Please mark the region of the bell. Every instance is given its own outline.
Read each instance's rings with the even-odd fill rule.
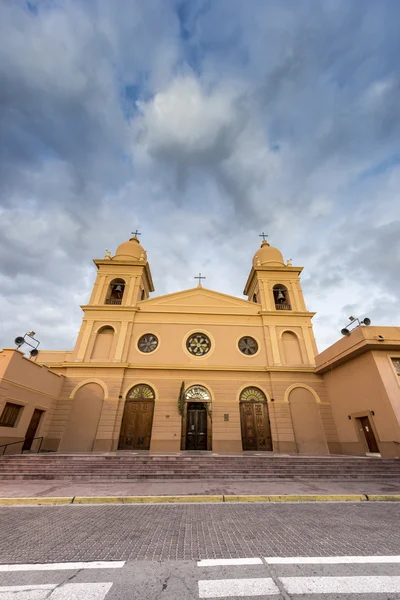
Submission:
[[[285,296],[281,290],[280,289],[277,296],[277,300],[282,301],[280,300],[285,300]]]
[[[113,291],[116,292],[122,292],[122,287],[121,285],[117,285],[115,286]]]

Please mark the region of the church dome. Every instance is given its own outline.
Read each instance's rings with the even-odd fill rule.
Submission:
[[[147,260],[146,252],[139,242],[138,238],[135,236],[127,241],[119,245],[113,258],[113,260],[123,260],[127,261],[138,260]]]
[[[253,259],[253,266],[285,266],[282,254],[277,248],[271,247],[267,241],[263,240],[261,247],[256,253]]]

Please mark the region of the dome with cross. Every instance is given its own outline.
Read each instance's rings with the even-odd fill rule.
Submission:
[[[268,243],[266,239],[262,239],[261,248],[255,253],[253,260],[253,266],[278,266],[280,267],[285,266],[282,254],[278,249],[273,247]]]
[[[141,245],[137,236],[139,232],[135,232],[132,238],[125,242],[119,245],[113,258],[113,260],[130,261],[135,260],[133,261],[140,260],[147,261],[147,257],[146,252]]]

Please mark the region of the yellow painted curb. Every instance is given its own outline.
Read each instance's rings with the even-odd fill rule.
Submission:
[[[202,502],[223,502],[225,498],[221,495],[191,495],[189,496],[126,496],[116,497],[112,496],[106,497],[75,497],[73,503],[76,504],[86,504],[109,503],[113,504],[120,503],[118,504],[143,503],[179,503]]]
[[[69,497],[31,497],[23,498],[19,497],[13,498],[0,498],[0,505],[6,506],[13,505],[45,505],[68,504],[72,504],[73,500],[73,496]]]
[[[368,494],[368,500],[371,501],[400,501],[400,494],[390,495],[380,495]]]
[[[364,495],[242,495],[224,495],[224,502],[305,502],[310,501],[321,502],[328,501],[326,502],[339,501],[366,501],[367,497]]]

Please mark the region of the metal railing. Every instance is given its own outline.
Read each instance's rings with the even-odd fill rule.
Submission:
[[[25,439],[17,442],[7,443],[9,444],[0,445],[0,451],[2,447],[3,449],[4,447],[2,454],[1,452],[1,456],[4,456],[6,452],[7,447],[13,445],[22,444],[21,454],[23,454],[24,450],[23,451],[23,446],[25,442]],[[42,443],[44,438],[42,437],[37,437],[33,438],[32,443],[32,445],[35,440],[40,440],[39,447],[37,451],[37,453],[39,453],[41,449]],[[14,453],[17,454],[17,453],[18,452]],[[29,451],[31,450],[30,448]]]
[[[291,305],[287,304],[276,304],[275,306],[277,310],[291,310]]]
[[[122,299],[112,298],[108,299],[106,299],[105,304],[117,305],[121,305],[122,301]]]

